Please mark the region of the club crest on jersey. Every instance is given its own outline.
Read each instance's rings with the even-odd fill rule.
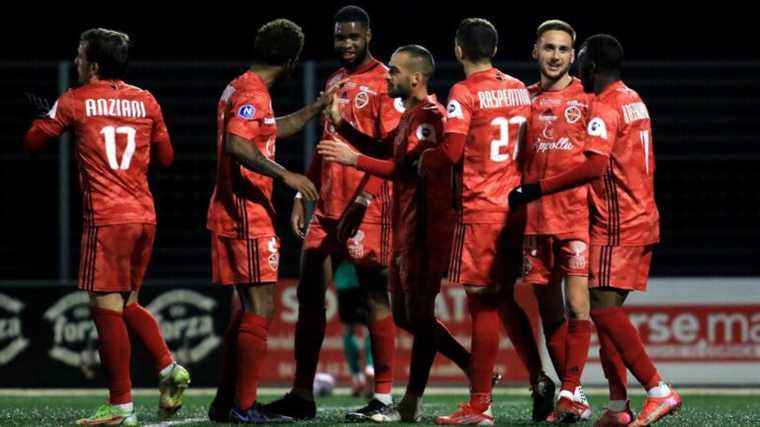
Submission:
[[[448,102],[447,111],[447,118],[456,118],[463,119],[463,115],[462,108],[460,104],[457,100],[452,100]]]
[[[214,299],[195,291],[181,289],[166,292],[156,297],[146,308],[153,314],[160,325],[165,341],[179,363],[196,363],[205,359],[221,344],[221,338],[215,333],[214,319],[217,303]]]
[[[365,91],[361,91],[355,96],[354,101],[355,108],[360,109],[362,109],[368,105],[369,101],[369,94]]]
[[[607,140],[607,133],[606,126],[603,120],[598,117],[594,117],[589,123],[587,127],[587,131],[588,135],[593,136],[597,136]]]
[[[238,111],[238,116],[242,118],[247,120],[251,120],[254,116],[256,111],[255,107],[251,104],[246,104],[242,106],[241,106]]]
[[[582,115],[581,111],[577,106],[571,105],[565,109],[564,114],[565,119],[568,123],[573,124],[577,122],[581,119]]]

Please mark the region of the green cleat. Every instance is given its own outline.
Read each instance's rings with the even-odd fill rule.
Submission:
[[[119,408],[109,404],[101,405],[92,417],[80,419],[76,421],[76,425],[94,426],[95,425],[118,426],[135,426],[139,425],[136,415],[134,410],[128,411]]]
[[[188,371],[183,367],[175,362],[168,374],[160,379],[159,388],[160,392],[159,407],[158,414],[160,419],[166,419],[171,417],[181,408],[183,395],[190,382],[190,376]]]

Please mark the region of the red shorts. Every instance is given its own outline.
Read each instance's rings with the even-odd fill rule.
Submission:
[[[641,246],[610,246],[592,245],[590,251],[590,261],[589,287],[612,288],[626,290],[646,291],[649,272],[652,256],[653,245]]]
[[[446,275],[445,263],[438,262],[438,263],[432,261],[425,251],[418,250],[418,251],[405,252],[394,254],[389,270],[389,274],[388,287],[390,292],[410,292],[429,295],[436,295],[440,290],[441,282]]]
[[[279,253],[280,243],[276,236],[266,236],[254,239],[240,239],[224,237],[212,232],[211,237],[211,248],[212,282],[216,284],[227,285],[248,284],[269,283],[277,281],[280,255]]]
[[[392,247],[391,235],[392,231],[390,224],[375,224],[363,222],[355,235],[348,239],[345,245],[339,244],[336,237],[338,220],[327,218],[317,214],[313,215],[304,239],[303,250],[319,250],[331,255],[336,255],[341,258],[345,258],[356,265],[367,267],[378,266],[387,267],[390,263]]]
[[[466,285],[485,286],[505,284],[515,281],[520,275],[522,263],[522,246],[524,222],[521,218],[510,218],[506,225],[500,224],[467,224],[459,223],[455,224],[448,275],[448,282]]]
[[[569,235],[531,235],[525,236],[523,247],[523,279],[526,283],[544,285],[555,282],[561,281],[563,277],[570,276],[588,277],[588,258],[589,254],[588,241],[588,236]]]
[[[103,226],[85,227],[82,232],[79,275],[79,288],[89,292],[129,292],[139,290],[151,256],[156,228],[155,224],[119,224]]]

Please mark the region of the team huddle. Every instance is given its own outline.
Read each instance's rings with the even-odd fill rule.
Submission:
[[[335,14],[334,48],[342,67],[329,78],[316,100],[295,113],[277,117],[268,88],[295,69],[305,41],[301,27],[283,18],[264,24],[256,34],[252,66],[223,89],[217,108],[216,182],[208,210],[213,283],[232,289],[232,315],[224,335],[219,385],[208,414],[211,421],[228,423],[283,423],[316,418],[313,385],[326,326],[326,292],[338,261],[352,262],[365,298],[375,377],[372,396],[366,405],[345,415],[346,422],[417,422],[422,418],[425,387],[437,352],[455,363],[470,382],[470,399],[453,412],[435,418],[436,424],[493,425],[492,388],[501,376],[494,371],[502,326],[529,373],[535,422],[574,423],[592,418],[581,383],[594,323],[599,339],[601,364],[609,386],[609,403],[596,426],[647,426],[680,409],[681,397],[661,377],[622,307],[630,291],[645,291],[653,247],[659,240],[659,216],[654,197],[654,161],[649,113],[640,96],[621,81],[623,50],[616,38],[601,34],[586,39],[575,56],[575,30],[565,21],[549,20],[538,26],[532,55],[538,66],[538,82],[530,86],[494,67],[499,35],[492,23],[480,18],[463,19],[454,36],[454,54],[466,77],[451,88],[445,107],[428,90],[436,65],[430,51],[414,43],[397,48],[386,65],[370,55],[371,23],[364,9],[348,5]],[[124,83],[130,38],[124,33],[95,28],[82,34],[76,62],[80,86],[65,93],[28,130],[24,145],[29,152],[44,148],[46,140],[74,130],[84,210],[79,287],[89,293],[109,388],[109,401],[79,425],[137,425],[131,394],[129,333],[137,337],[153,356],[160,386],[159,414],[166,419],[177,413],[191,376],[170,354],[155,318],[137,301],[156,233],[156,216],[146,174],[152,158],[169,168],[175,155],[159,104],[148,91]],[[257,403],[257,385],[267,348],[267,330],[273,317],[280,248],[271,196],[275,179],[296,191],[291,218],[292,231],[302,238],[295,346],[296,371],[290,393],[268,404]],[[296,134],[314,117],[322,120],[323,133],[306,175],[287,170],[275,161],[276,139]],[[472,329],[469,349],[456,340],[435,314],[435,300],[442,284],[465,288]],[[517,281],[533,285],[548,353],[561,382],[559,389],[544,372],[536,337],[514,293]],[[413,335],[408,383],[400,402],[392,399],[396,326]],[[637,416],[631,410],[627,395],[629,370],[648,394]],[[316,205],[307,225],[307,201]],[[570,75],[571,64],[577,63],[578,77]]]

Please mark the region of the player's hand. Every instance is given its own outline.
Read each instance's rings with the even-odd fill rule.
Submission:
[[[344,84],[345,80],[341,80],[327,89],[326,91],[321,91],[315,103],[320,109],[323,109],[331,104],[333,100],[333,96]]]
[[[296,197],[294,201],[291,214],[291,226],[294,233],[302,240],[305,236],[305,216],[306,210],[304,201],[302,197]]]
[[[28,118],[31,122],[31,120],[39,119],[47,117],[51,107],[50,102],[46,98],[27,92],[24,93],[26,99],[27,113]]]
[[[283,181],[286,185],[302,194],[304,199],[308,201],[315,201],[318,197],[318,192],[315,186],[306,176],[291,172],[289,172],[283,176]]]
[[[372,198],[369,194],[361,193],[346,209],[340,219],[337,228],[337,238],[340,243],[346,242],[350,238],[356,234],[362,222],[367,209]]]
[[[510,208],[516,208],[536,200],[542,196],[540,183],[526,183],[512,190],[508,197]]]
[[[323,113],[326,119],[336,127],[340,125],[342,118],[340,110],[340,100],[337,91],[332,93],[331,100],[330,104],[326,107]]]
[[[332,140],[322,140],[317,146],[317,153],[322,156],[324,160],[350,166],[356,166],[359,155],[354,149],[344,142]]]

